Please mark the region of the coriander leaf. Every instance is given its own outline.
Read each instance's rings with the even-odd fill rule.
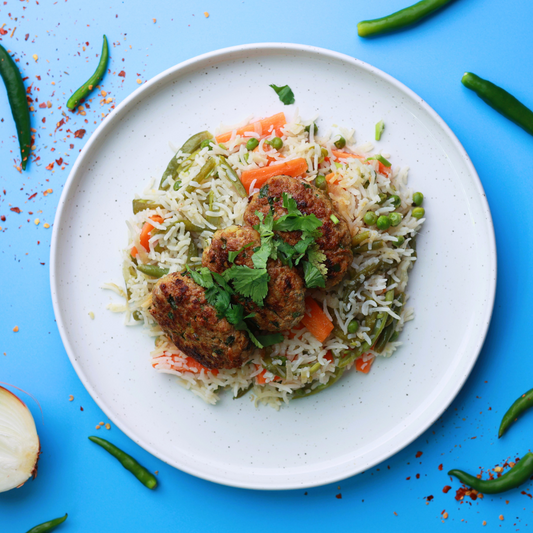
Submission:
[[[283,207],[287,209],[288,211],[288,215],[303,216],[298,209],[297,203],[291,195],[287,193],[283,192],[282,195],[283,198],[282,203]]]
[[[259,198],[261,199],[267,197],[269,192],[269,187],[268,183],[267,183],[260,188],[259,194]]]
[[[318,228],[322,226],[322,222],[314,214],[308,215],[291,216],[287,214],[282,216],[274,222],[274,229],[277,231],[304,231],[312,234]],[[320,234],[315,235],[320,237]]]
[[[324,263],[327,260],[325,255],[316,244],[312,246],[307,250],[307,255],[309,262],[315,266],[319,270],[323,276],[327,276],[327,269]]]
[[[263,346],[264,347],[272,346],[273,345],[281,342],[284,340],[284,336],[280,333],[275,333],[273,334],[257,335],[256,338]],[[279,358],[281,359],[281,355]]]
[[[295,251],[299,254],[305,254],[310,245],[315,242],[313,237],[309,235],[309,237],[302,238],[299,242],[296,243],[294,247]]]
[[[211,273],[216,282],[220,285],[223,290],[227,292],[231,295],[235,294],[234,293],[233,289],[231,288],[225,280],[222,275],[215,272]]]
[[[260,348],[260,349],[264,347],[261,343],[255,336],[247,327],[246,330],[247,331],[250,338],[250,339],[256,347]]]
[[[281,239],[277,238],[275,242],[275,246],[282,262],[282,263],[287,264],[292,268],[293,264],[292,258],[296,255],[296,251],[294,247],[290,245]]]
[[[225,315],[230,305],[230,294],[222,289],[215,285],[214,286],[206,290],[205,295],[207,302],[214,307],[217,312],[218,318],[223,318]]]
[[[187,265],[187,274],[191,276],[194,282],[204,288],[208,289],[213,287],[214,283],[212,278],[211,273],[207,267],[203,267],[198,270],[191,270]]]
[[[266,269],[252,269],[246,266],[234,266],[224,272],[223,276],[226,281],[232,281],[236,291],[245,297],[251,298],[257,305],[262,306],[268,291],[268,282],[270,279]]]
[[[246,330],[247,328],[246,324],[245,324],[243,319],[244,315],[244,308],[239,305],[233,304],[228,307],[225,316],[229,323],[233,325],[239,330]]]
[[[304,278],[305,284],[307,288],[314,288],[318,287],[325,288],[325,278],[317,267],[311,263],[307,261],[303,261]]]
[[[273,244],[270,237],[262,240],[262,244],[259,250],[252,255],[252,261],[254,265],[254,269],[266,269],[267,262],[272,252]]]
[[[238,250],[236,251],[232,251],[228,252],[228,258],[229,262],[233,263],[236,257],[243,251],[254,244],[253,242],[252,242],[242,247]]]
[[[273,84],[269,86],[274,89],[274,90],[278,95],[280,100],[286,105],[294,104],[295,102],[294,94],[288,85],[280,87]]]

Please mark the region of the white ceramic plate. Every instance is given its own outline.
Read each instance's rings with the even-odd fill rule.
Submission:
[[[415,439],[439,417],[459,391],[476,361],[489,324],[495,291],[496,257],[492,223],[484,192],[467,154],[449,128],[424,101],[392,77],[356,59],[327,50],[291,44],[262,44],[241,46],[206,54],[171,68],[134,92],[101,124],[76,161],[62,195],[55,222],[51,255],[51,288],[58,327],[71,362],[88,391],[113,422],[138,444],[164,461],[191,474],[223,484],[258,489],[285,489],[307,487],[333,482],[361,472],[391,456]],[[391,154],[393,165],[409,165],[411,186],[424,192],[427,222],[418,240],[419,260],[411,274],[410,291],[417,318],[407,325],[401,338],[405,343],[390,360],[378,360],[368,376],[352,371],[332,388],[312,398],[295,401],[277,412],[268,407],[254,408],[247,398],[234,402],[227,394],[217,406],[208,406],[169,377],[151,370],[149,354],[154,343],[138,328],[125,328],[122,317],[104,309],[113,296],[98,287],[107,280],[121,283],[121,255],[127,236],[125,221],[130,215],[132,194],[141,192],[152,175],[159,178],[171,155],[169,141],[178,146],[194,132],[216,127],[220,122],[235,123],[252,114],[259,118],[282,110],[293,114],[293,107],[284,107],[268,84],[291,85],[302,118],[320,114],[319,124],[354,126],[359,143],[373,139],[375,123],[383,118],[387,127],[378,148]]]

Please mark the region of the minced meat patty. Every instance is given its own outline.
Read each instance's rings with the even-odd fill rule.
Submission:
[[[327,269],[326,289],[333,287],[341,281],[353,260],[353,255],[350,248],[351,240],[351,234],[348,224],[335,206],[328,194],[301,179],[285,176],[276,176],[269,179],[262,188],[260,192],[253,195],[244,213],[244,223],[252,227],[260,222],[255,212],[267,215],[272,204],[274,212],[274,220],[286,214],[287,210],[283,206],[282,193],[289,193],[296,202],[301,213],[305,215],[313,214],[323,223],[319,230],[323,235],[315,240],[326,257],[325,265]],[[294,246],[301,239],[301,232],[297,231],[278,232],[279,236],[288,243]],[[331,218],[332,214],[339,220],[337,224]]]
[[[255,313],[254,317],[250,319],[261,330],[273,332],[278,332],[291,329],[299,323],[303,317],[305,310],[305,287],[302,279],[295,268],[286,267],[278,260],[269,259],[267,263],[267,272],[270,278],[267,295],[264,300],[264,306],[260,307],[252,301],[236,294],[234,299],[245,308],[246,314]],[[203,251],[202,265],[217,273],[221,274],[233,265],[228,260],[228,252],[237,251],[248,245],[235,259],[234,264],[254,268],[252,257],[255,249],[261,245],[259,233],[251,227],[232,226],[215,232],[210,246]]]
[[[225,318],[218,318],[216,310],[205,300],[205,289],[196,284],[189,276],[179,273],[171,273],[160,279],[153,288],[151,314],[166,334],[181,351],[209,369],[224,369],[240,367],[249,360],[254,350],[254,346],[245,332],[236,330]]]

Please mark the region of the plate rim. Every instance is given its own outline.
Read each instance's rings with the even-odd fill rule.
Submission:
[[[199,55],[179,63],[158,74],[132,92],[103,120],[90,137],[77,158],[64,185],[54,219],[50,253],[50,286],[54,314],[63,345],[80,381],[99,407],[107,414],[108,410],[107,403],[99,397],[78,363],[68,336],[58,297],[59,278],[56,274],[59,262],[58,254],[59,233],[68,195],[77,182],[76,176],[87,154],[99,140],[101,135],[133,107],[143,99],[143,94],[160,82],[172,78],[179,78],[179,72],[205,60],[216,60],[220,62],[231,59],[231,54],[246,52],[285,52],[305,53],[323,58],[329,58],[356,66],[382,79],[404,93],[420,106],[438,125],[457,151],[469,171],[485,216],[487,243],[490,255],[487,265],[491,289],[490,295],[485,295],[487,303],[480,328],[480,334],[475,345],[476,356],[472,357],[461,378],[457,380],[438,410],[427,421],[391,451],[385,451],[362,468],[349,469],[341,475],[321,475],[319,480],[301,483],[294,480],[287,482],[272,481],[265,485],[257,481],[237,481],[234,477],[226,478],[220,475],[210,475],[203,470],[188,466],[178,465],[170,458],[164,457],[114,416],[109,417],[121,431],[146,451],[173,467],[202,479],[228,486],[258,490],[286,490],[314,487],[336,482],[358,474],[380,463],[401,451],[419,437],[438,419],[454,400],[470,375],[483,347],[491,321],[495,299],[497,282],[497,258],[494,226],[489,206],[481,181],[473,164],[464,147],[449,126],[425,100],[397,79],[366,62],[343,53],[319,47],[295,43],[268,42],[246,44],[223,48]]]

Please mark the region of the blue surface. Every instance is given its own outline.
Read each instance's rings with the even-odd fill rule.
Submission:
[[[501,441],[496,436],[502,414],[518,395],[533,387],[531,350],[529,346],[532,256],[530,244],[533,239],[531,204],[533,182],[530,159],[533,148],[533,138],[492,110],[459,82],[466,69],[503,86],[532,108],[533,4],[528,0],[457,0],[437,15],[407,31],[368,40],[358,38],[355,23],[403,8],[407,0],[338,0],[333,4],[292,0],[261,2],[233,0],[122,2],[72,0],[55,2],[7,0],[0,5],[0,25],[6,24],[0,42],[16,55],[34,99],[33,126],[36,130],[35,154],[41,159],[21,175],[14,167],[19,164],[18,146],[5,92],[0,89],[0,215],[7,217],[0,224],[0,379],[26,390],[41,401],[43,417],[31,399],[27,402],[35,417],[43,451],[36,480],[0,496],[0,532],[24,532],[36,524],[68,512],[69,518],[58,531],[92,532],[131,531],[270,531],[274,529],[306,531],[431,531],[437,527],[487,531],[524,530],[533,520],[529,484],[506,494],[459,502],[453,497],[460,484],[444,473],[455,466],[477,473],[525,454],[532,445],[533,412],[528,414]],[[256,492],[215,485],[175,470],[145,452],[115,428],[97,433],[113,441],[159,475],[160,485],[155,492],[146,489],[87,438],[106,417],[88,395],[69,362],[55,324],[49,289],[49,252],[52,223],[62,187],[80,149],[110,109],[138,87],[137,80],[144,81],[179,62],[212,50],[246,42],[296,42],[324,47],[358,57],[397,78],[425,99],[451,127],[470,155],[483,183],[494,220],[498,252],[498,286],[492,323],[481,355],[464,388],[441,419],[406,449],[367,472],[333,485],[289,492]],[[64,113],[67,96],[93,71],[105,32],[111,42],[111,71],[101,85],[113,102],[103,105],[95,94],[86,115]],[[72,134],[82,128],[87,132],[81,140]],[[55,131],[62,117],[69,120]],[[49,100],[52,108],[37,107]],[[454,488],[443,494],[445,484]]]

